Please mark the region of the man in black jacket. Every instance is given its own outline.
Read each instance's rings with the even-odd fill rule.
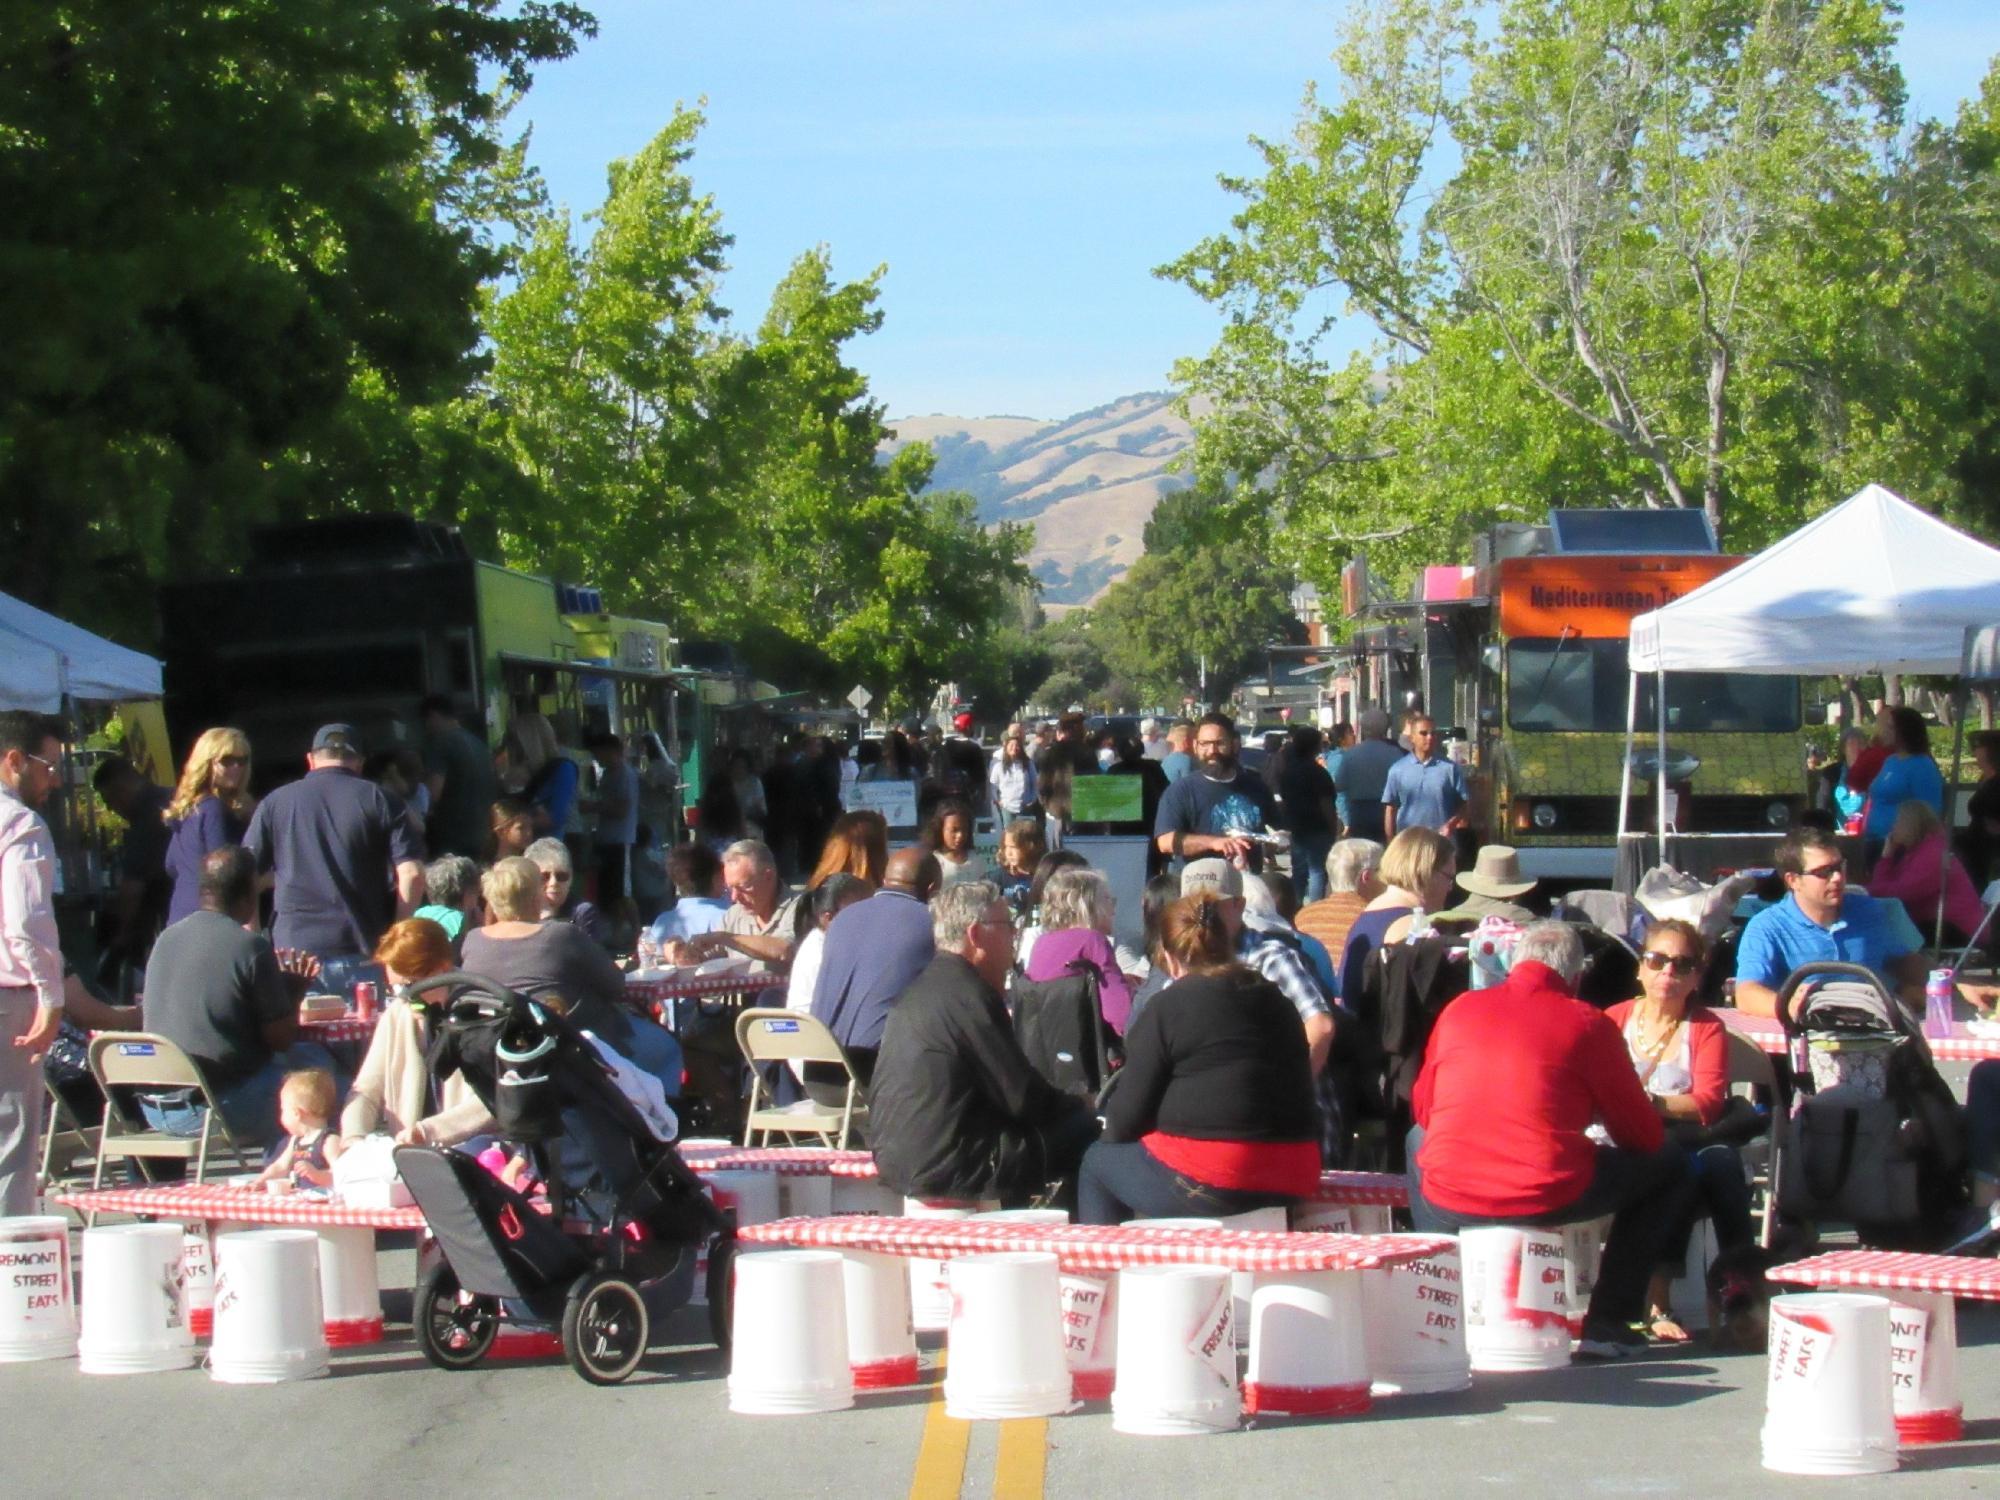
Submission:
[[[1086,1104],[1060,1092],[1034,1072],[1014,1036],[1000,996],[1014,956],[1014,933],[1006,904],[994,884],[966,882],[944,889],[931,905],[937,954],[891,1009],[870,1090],[870,1133],[882,1184],[907,1196],[935,1199],[1026,1201],[1061,1179],[1073,1179],[1083,1153],[1097,1136],[1099,1123]]]

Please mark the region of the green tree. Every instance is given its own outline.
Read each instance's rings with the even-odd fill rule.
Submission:
[[[1383,575],[1462,554],[1471,532],[1572,503],[1702,506],[1734,547],[1757,547],[1851,488],[1859,459],[1884,466],[1867,475],[1921,493],[1934,486],[1906,433],[1951,426],[1933,391],[1898,395],[1879,376],[1907,342],[1895,322],[1938,271],[1906,246],[1959,257],[1969,224],[1946,190],[1920,191],[1898,142],[1903,88],[1892,60],[1893,8],[1882,0],[1508,0],[1485,27],[1470,0],[1379,0],[1351,11],[1335,58],[1340,77],[1330,104],[1309,93],[1293,139],[1261,142],[1262,175],[1225,182],[1245,200],[1231,227],[1159,271],[1222,308],[1229,320],[1213,349],[1177,368],[1188,401],[1213,408],[1197,428],[1196,475],[1210,484],[1256,475],[1230,508],[1270,511],[1272,544],[1322,586],[1360,548]],[[1374,341],[1348,359],[1332,353],[1350,318],[1362,319]]]
[[[271,513],[284,489],[272,477],[360,391],[364,402],[424,405],[463,391],[476,341],[479,285],[499,264],[498,252],[454,220],[441,181],[470,181],[498,160],[488,126],[537,63],[565,56],[594,23],[575,5],[493,0],[321,0],[223,5],[209,0],[22,0],[0,40],[1,313],[11,347],[0,417],[0,585],[59,610],[142,634],[145,594],[101,585],[205,568],[240,554],[241,525]]]
[[[1092,607],[1090,630],[1102,646],[1110,673],[1130,684],[1139,702],[1179,703],[1183,697],[1199,697],[1205,681],[1207,702],[1222,702],[1244,678],[1264,670],[1266,644],[1289,641],[1296,626],[1289,599],[1291,580],[1250,543],[1237,542],[1145,555]]]

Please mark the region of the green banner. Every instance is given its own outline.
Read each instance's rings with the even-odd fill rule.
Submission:
[[[1076,777],[1072,783],[1071,802],[1071,819],[1072,823],[1129,822],[1141,819],[1143,807],[1142,782],[1139,776],[1114,774]]]

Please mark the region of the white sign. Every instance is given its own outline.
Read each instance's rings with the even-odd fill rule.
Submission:
[[[1232,1284],[1225,1278],[1221,1283],[1215,1300],[1187,1340],[1185,1347],[1208,1367],[1224,1386],[1233,1385],[1236,1371],[1236,1350],[1234,1334],[1234,1301]]]
[[[1922,1387],[1928,1348],[1928,1327],[1930,1316],[1926,1310],[1899,1304],[1892,1304],[1890,1326],[1892,1389],[1912,1400]]]
[[[872,695],[865,687],[857,685],[847,697],[846,701],[859,713],[864,712],[872,701]]]
[[[1111,1284],[1101,1279],[1077,1275],[1065,1275],[1060,1278],[1059,1291],[1066,1355],[1071,1362],[1091,1366],[1101,1363],[1100,1352],[1104,1328],[1104,1311]]]
[[[1769,1385],[1776,1386],[1791,1382],[1816,1383],[1822,1374],[1835,1341],[1833,1330],[1816,1317],[1807,1321],[1773,1306],[1771,1310],[1769,1333],[1770,1342]]]
[[[891,829],[914,829],[917,825],[917,785],[907,781],[858,781],[847,789],[846,805],[848,810],[873,810],[881,814]]]

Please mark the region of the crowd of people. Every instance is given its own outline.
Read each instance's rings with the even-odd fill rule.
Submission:
[[[885,1186],[916,1198],[1019,1203],[1054,1194],[1084,1221],[1241,1212],[1305,1198],[1325,1167],[1365,1161],[1409,1170],[1419,1228],[1613,1220],[1585,1352],[1612,1358],[1648,1341],[1687,1337],[1665,1291],[1699,1216],[1731,1250],[1754,1238],[1721,1024],[1698,998],[1712,959],[1702,932],[1680,920],[1649,923],[1605,994],[1588,927],[1553,919],[1512,849],[1490,844],[1464,863],[1465,777],[1423,714],[1409,716],[1402,750],[1372,710],[1353,733],[1295,729],[1263,775],[1246,768],[1235,724],[1220,714],[1093,742],[1080,716],[1006,730],[989,755],[962,722],[932,746],[894,734],[853,761],[856,781],[916,780],[923,828],[897,848],[879,811],[840,811],[840,756],[803,741],[776,778],[736,756],[703,795],[696,829],[665,860],[672,893],[642,927],[630,913],[637,791],[618,746],[599,745],[593,798],[539,715],[519,716],[498,754],[429,704],[430,741],[419,767],[391,789],[346,724],[320,729],[300,777],[252,801],[249,741],[228,728],[199,736],[172,796],[145,797],[114,773],[105,798],[157,845],[163,884],[133,865],[133,912],[156,906],[161,926],[145,957],[142,1022],[196,1059],[224,1121],[241,1141],[282,1145],[276,1172],[310,1190],[356,1134],[446,1146],[487,1141],[495,1123],[458,1077],[431,1078],[425,1059],[437,1024],[420,984],[454,967],[551,1004],[674,1099],[688,1078],[740,1084],[732,1038],[678,1034],[628,1005],[626,967],[733,957],[782,982],[787,1006],[825,1023],[866,1093],[866,1136]],[[1843,959],[1920,994],[1925,941],[1911,917],[1977,925],[1969,875],[1947,853],[1918,755],[1894,715],[1872,772],[1855,749],[1833,790],[1866,794],[1855,814],[1882,842],[1867,892],[1849,888],[1847,858],[1833,832],[1806,825],[1781,843],[1772,888],[1735,943],[1734,1003],[1764,1015],[1800,963]],[[62,726],[30,715],[0,714],[0,1030],[0,1192],[10,1213],[33,1200],[31,1142],[41,1099],[24,1065],[55,1042],[67,985],[49,910],[47,829],[33,813],[59,774]],[[1150,788],[1142,942],[1124,941],[1117,895],[1072,815],[1079,778],[1138,767]],[[1013,1016],[1024,997],[1072,980],[1085,982],[1111,1078],[1085,1093],[1057,1085],[1026,1051]],[[300,996],[378,982],[388,1003],[358,1061],[301,1039]],[[1974,1197],[1990,1204],[2000,1165],[2000,1066],[1975,1074],[1970,1123]],[[1509,931],[1511,963],[1483,976],[1465,963],[1464,935],[1484,923]],[[166,1092],[137,1101],[155,1129],[198,1130],[201,1100]],[[847,1079],[834,1065],[803,1065],[784,1089],[837,1100]],[[129,1027],[139,1016],[88,1000],[73,1016]],[[973,836],[985,816],[1000,836],[990,859]]]

